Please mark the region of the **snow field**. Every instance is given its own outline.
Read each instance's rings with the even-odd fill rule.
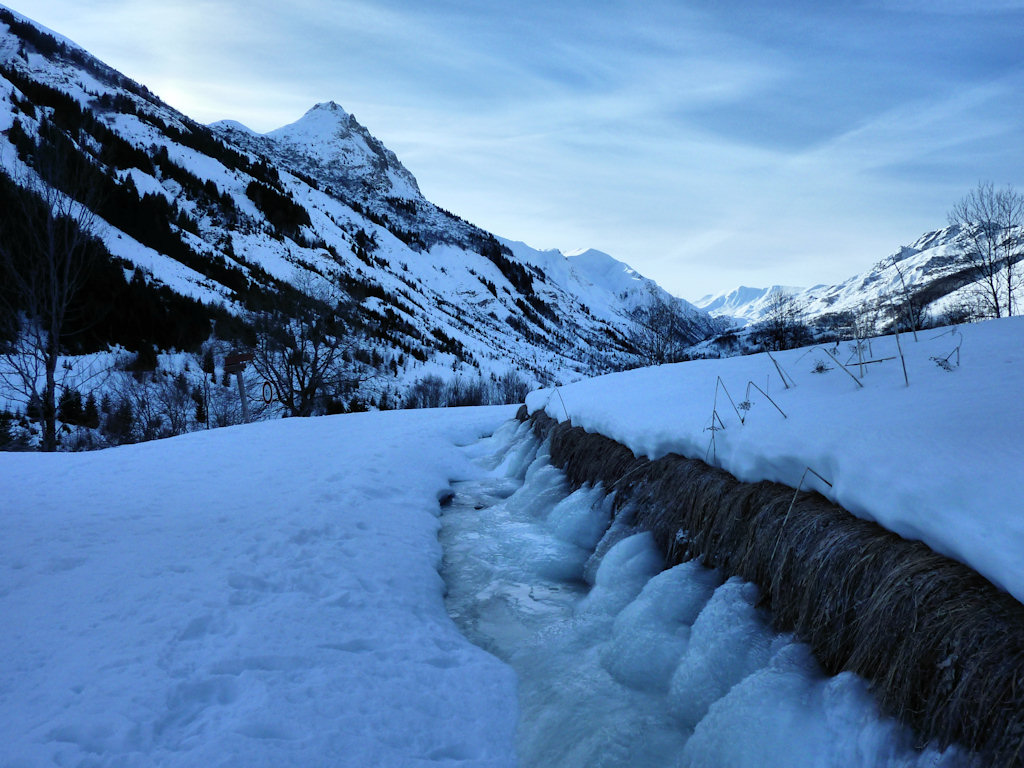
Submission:
[[[776,360],[797,385],[787,389],[767,354],[681,363],[608,375],[559,388],[531,393],[527,406],[623,443],[635,453],[654,459],[672,452],[709,461],[744,481],[771,480],[821,492],[850,512],[969,565],[998,586],[1024,601],[1024,572],[1018,567],[1024,552],[1024,518],[1021,514],[1024,406],[1024,318],[1017,317],[940,330],[920,331],[918,343],[907,333],[900,338],[910,386],[906,385],[894,337],[874,339],[864,353],[867,364],[860,388],[827,354],[830,350],[854,375],[859,373],[852,343],[773,353]],[[738,405],[749,397],[744,424],[728,398]],[[783,413],[747,383],[762,387]],[[953,370],[946,370],[935,361],[948,358]],[[826,478],[831,487],[818,480],[807,468]]]
[[[482,474],[458,447],[491,431],[513,413],[503,407],[378,413],[267,422],[84,454],[0,454],[0,687],[0,765],[235,766],[514,765],[515,678],[508,668],[465,640],[444,611],[436,501],[452,481]]]
[[[518,673],[521,716],[516,741],[523,766],[843,766],[957,766],[967,762],[961,751],[914,750],[915,735],[894,721],[881,716],[863,681],[849,673],[826,679],[805,645],[771,630],[764,612],[756,608],[757,588],[690,561],[666,570],[650,534],[632,529],[627,508],[611,521],[611,499],[601,488],[584,486],[571,494],[565,476],[550,464],[548,450],[525,425],[503,428],[488,444],[505,441],[502,452],[485,463],[491,478],[457,485],[455,499],[441,517],[449,611],[468,637],[508,662]],[[563,559],[563,570],[555,573],[550,566],[555,552]]]

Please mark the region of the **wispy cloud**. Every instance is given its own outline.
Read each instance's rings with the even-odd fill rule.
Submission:
[[[316,101],[338,100],[399,154],[431,199],[488,228],[542,247],[595,246],[611,252],[688,297],[736,283],[808,283],[843,278],[945,219],[945,208],[980,177],[1024,185],[1024,178],[1003,178],[1020,168],[1024,0],[876,0],[822,4],[810,0],[689,2],[434,0],[297,0],[291,3],[231,0],[35,0],[27,11],[126,71],[199,120],[234,118],[264,131],[294,120]]]

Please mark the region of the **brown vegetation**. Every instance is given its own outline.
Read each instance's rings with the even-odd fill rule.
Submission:
[[[671,455],[652,461],[609,439],[536,412],[530,419],[537,434],[551,437],[551,461],[563,469],[574,486],[600,482],[616,495],[616,510],[629,503],[638,524],[653,533],[670,565],[694,558],[757,584],[778,630],[793,631],[810,646],[828,674],[851,670],[869,680],[884,710],[915,728],[927,740],[963,744],[1001,766],[1024,765],[1024,606],[966,566],[846,512],[819,495],[768,482],[747,484],[701,461]]]

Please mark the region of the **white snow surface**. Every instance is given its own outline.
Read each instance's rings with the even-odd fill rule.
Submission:
[[[531,412],[544,409],[550,416],[607,436],[652,459],[673,452],[717,464],[743,481],[770,480],[817,490],[855,514],[967,564],[1024,602],[1024,508],[1024,438],[1020,427],[1024,424],[1024,318],[1018,317],[919,333],[920,342],[905,334],[900,337],[910,383],[906,385],[894,337],[876,338],[864,352],[864,360],[883,360],[864,366],[863,388],[826,353],[832,351],[854,376],[860,376],[851,343],[773,353],[795,385],[787,390],[768,354],[716,360],[702,360],[613,374],[531,394],[526,402]],[[736,412],[728,397],[739,405],[749,399],[750,410]],[[747,382],[763,388],[783,414]],[[808,467],[833,484],[829,487],[806,471]],[[944,370],[935,359],[947,359],[952,370]]]
[[[513,766],[516,716],[515,678],[510,669],[463,638],[444,610],[437,500],[452,480],[469,480],[482,472],[458,447],[496,429],[515,409],[501,407],[377,413],[267,422],[84,454],[0,454],[0,659],[0,764],[7,766],[66,765],[169,766]]]

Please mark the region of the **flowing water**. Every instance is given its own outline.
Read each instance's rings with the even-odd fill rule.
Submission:
[[[825,678],[805,645],[772,630],[757,602],[757,588],[691,561],[666,570],[651,535],[632,528],[628,509],[612,517],[612,498],[599,486],[572,491],[562,472],[550,464],[548,452],[525,425],[508,424],[495,435],[467,448],[488,471],[487,479],[456,484],[442,517],[443,567],[449,612],[467,638],[514,667],[519,680],[520,719],[516,742],[523,767],[674,766],[837,766],[959,766],[967,762],[959,751],[915,750],[913,733],[879,714],[864,682],[850,673]]]

